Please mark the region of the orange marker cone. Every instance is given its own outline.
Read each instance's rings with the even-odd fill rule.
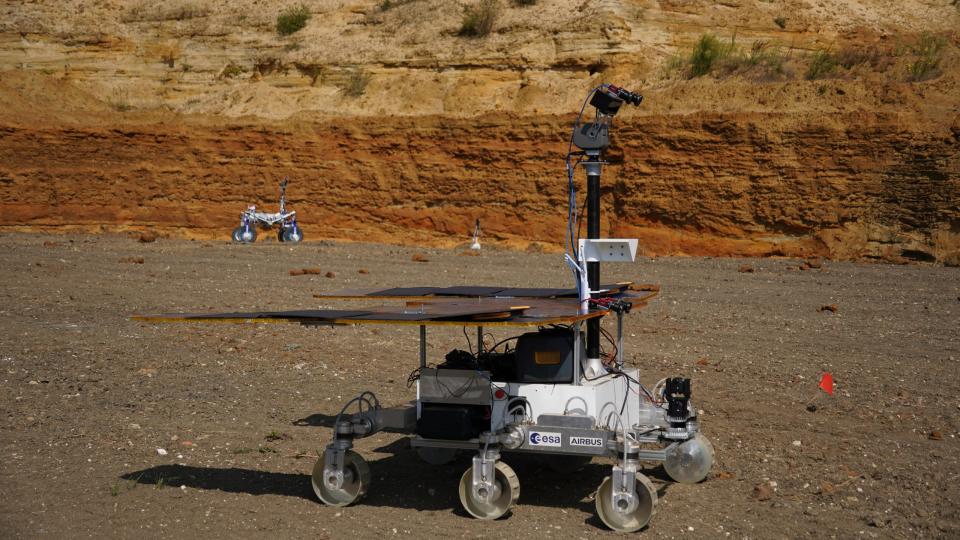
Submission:
[[[832,396],[833,394],[833,388],[834,384],[832,374],[826,371],[822,376],[819,384],[819,388],[828,394]]]

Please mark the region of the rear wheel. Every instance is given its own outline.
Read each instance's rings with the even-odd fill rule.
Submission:
[[[232,238],[234,242],[243,243],[251,243],[255,241],[256,237],[256,230],[252,227],[244,227],[242,226],[235,229],[232,234]]]

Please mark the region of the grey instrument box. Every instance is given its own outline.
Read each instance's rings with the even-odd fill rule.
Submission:
[[[490,384],[490,373],[485,371],[449,369],[423,368],[420,373],[419,383],[420,395],[420,400],[425,403],[436,403],[474,405],[490,405],[492,401],[492,392]]]

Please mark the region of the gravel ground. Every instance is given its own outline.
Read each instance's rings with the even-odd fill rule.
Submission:
[[[473,258],[451,250],[419,250],[428,262],[413,262],[414,249],[369,244],[309,243],[293,247],[270,241],[249,246],[161,239],[147,244],[125,236],[53,236],[1,235],[0,336],[0,528],[6,537],[194,537],[198,536],[338,538],[429,537],[610,537],[594,514],[593,494],[611,464],[598,459],[574,475],[554,475],[533,462],[517,462],[522,496],[509,517],[492,522],[473,521],[460,507],[455,489],[468,459],[432,468],[420,462],[403,437],[386,432],[360,441],[356,448],[369,460],[374,480],[368,495],[359,506],[328,509],[314,500],[308,477],[318,452],[331,437],[327,425],[346,399],[369,388],[390,404],[412,399],[405,380],[417,362],[416,327],[306,328],[294,325],[157,325],[130,321],[129,315],[142,312],[309,308],[342,306],[314,299],[313,292],[359,286],[485,284],[564,286],[570,281],[558,255],[487,250]],[[710,477],[699,485],[672,484],[658,467],[647,469],[661,496],[657,514],[642,535],[647,538],[954,537],[960,535],[959,441],[960,269],[825,262],[820,269],[799,270],[796,259],[659,258],[606,266],[604,277],[662,284],[661,297],[628,319],[627,360],[640,367],[648,385],[666,375],[692,376],[694,397],[718,458]],[[458,329],[432,332],[429,353],[434,361],[464,342]],[[837,388],[832,398],[816,388],[822,372],[832,372]],[[290,276],[290,268],[321,268],[323,275]]]

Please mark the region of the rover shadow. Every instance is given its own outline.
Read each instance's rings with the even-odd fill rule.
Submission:
[[[462,452],[450,463],[443,465],[430,465],[421,461],[406,439],[399,439],[365,454],[371,473],[371,484],[366,496],[359,504],[366,506],[422,510],[448,511],[459,516],[468,517],[459,501],[458,486],[463,474],[471,465],[472,452]],[[316,501],[309,473],[275,472],[234,467],[222,468],[170,464],[124,473],[120,478],[146,485],[188,486],[188,488],[255,495],[278,495]],[[593,494],[605,476],[610,475],[610,465],[594,461],[573,472],[559,473],[547,468],[542,457],[529,454],[504,453],[503,460],[514,469],[520,480],[520,504],[554,508],[577,509],[592,515],[586,523],[602,528],[604,524],[594,517]],[[658,491],[661,496],[669,484],[664,484]]]

